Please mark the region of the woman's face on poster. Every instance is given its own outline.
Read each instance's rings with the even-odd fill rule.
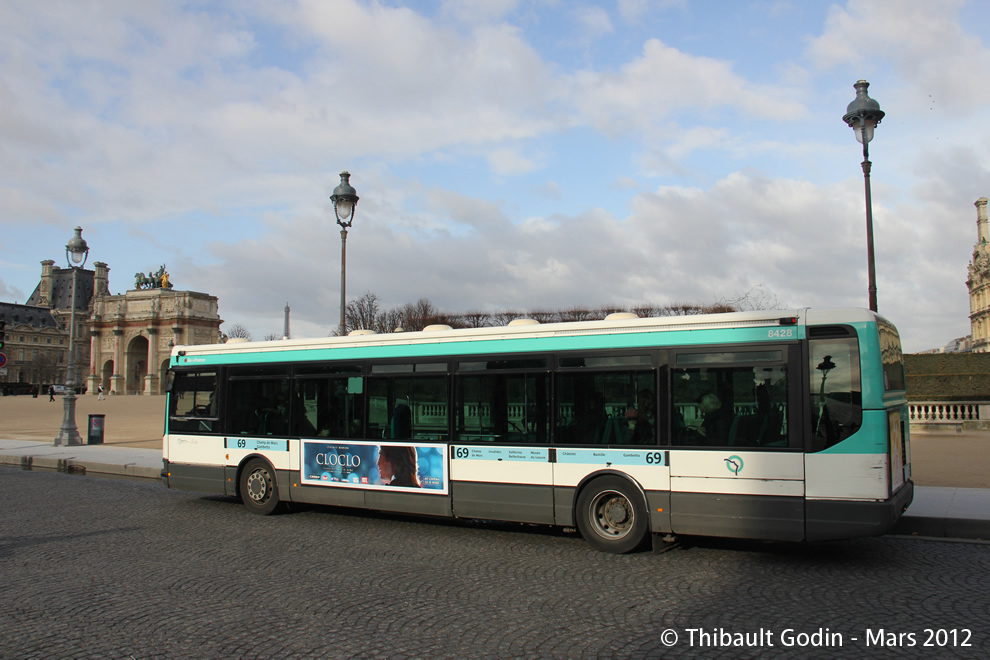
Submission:
[[[383,480],[391,480],[394,475],[394,469],[389,461],[384,456],[380,451],[377,464],[380,475]]]

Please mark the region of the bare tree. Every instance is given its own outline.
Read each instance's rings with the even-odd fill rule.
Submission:
[[[664,316],[664,308],[658,305],[648,303],[633,308],[632,311],[638,316],[642,318],[651,318]]]
[[[29,370],[30,378],[33,383],[42,384],[46,383],[55,384],[60,380],[59,375],[63,369],[60,358],[55,356],[51,350],[38,350],[35,355],[31,360]]]
[[[736,310],[749,311],[782,309],[784,307],[775,294],[766,291],[763,285],[756,285],[744,294],[731,299],[721,299],[719,303],[733,307]]]
[[[403,306],[400,310],[403,329],[409,331],[419,331],[427,326],[438,322],[436,319],[440,316],[440,312],[428,298],[421,298],[415,303],[410,303]]]
[[[624,307],[613,305],[602,305],[596,312],[596,317],[599,319],[603,319],[610,314],[614,313],[618,313],[627,311]]]
[[[249,340],[253,339],[251,334],[242,324],[235,324],[228,327],[227,331],[224,334],[229,338],[243,338]]]
[[[503,326],[508,325],[509,322],[518,318],[523,318],[526,314],[513,310],[504,310],[502,311],[491,314],[491,324],[494,326]]]
[[[390,309],[383,316],[383,326],[380,331],[389,333],[394,332],[399,329],[406,330],[406,329],[403,325],[403,316],[400,309]]]
[[[470,311],[460,315],[462,322],[468,327],[476,328],[488,326],[490,324],[491,314],[487,312],[478,310],[474,311]]]
[[[462,328],[471,327],[469,323],[463,315],[453,314],[441,311],[431,317],[430,317],[428,325],[446,325],[452,328]]]
[[[560,317],[560,313],[557,311],[546,310],[546,309],[541,310],[533,310],[527,313],[526,316],[539,322],[540,323],[553,323],[558,321]]]
[[[558,312],[558,317],[561,322],[574,322],[594,320],[595,316],[588,308],[575,307]]]
[[[372,292],[368,291],[359,298],[347,304],[345,310],[345,326],[347,331],[362,329],[368,329],[377,331],[380,325],[379,321],[382,314],[378,296]]]
[[[738,308],[730,303],[720,302],[703,307],[703,314],[718,314],[739,311]]]
[[[562,310],[538,309],[529,311],[507,310],[491,313],[475,310],[458,315],[441,311],[426,297],[393,309],[382,309],[378,295],[369,291],[345,307],[346,330],[369,329],[379,333],[391,333],[400,328],[405,331],[420,331],[431,325],[448,325],[454,328],[471,328],[506,325],[517,318],[531,318],[543,323],[600,320],[610,314],[628,311],[625,307],[609,304],[594,308],[575,307]],[[708,305],[693,303],[674,303],[663,306],[646,302],[631,309],[640,318],[721,313],[749,309],[777,308],[777,299],[764,293],[761,287],[755,287],[746,294],[731,300],[724,299]],[[232,337],[250,334],[239,325],[234,325],[228,334]],[[278,339],[276,335],[268,335],[265,339]],[[337,335],[340,330],[334,329],[330,335]]]

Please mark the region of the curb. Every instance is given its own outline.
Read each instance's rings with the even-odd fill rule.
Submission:
[[[892,530],[892,534],[976,540],[990,540],[990,518],[987,505],[990,491],[983,489],[940,487],[916,488],[914,501]]]
[[[82,460],[53,458],[24,455],[0,455],[0,465],[11,467],[17,467],[24,470],[48,470],[80,475],[110,475],[142,480],[149,479],[157,481],[161,480],[161,469],[133,464],[113,464]]]
[[[978,540],[990,540],[990,521],[984,520],[960,518],[915,517],[904,515],[887,535],[927,537],[936,538]]]

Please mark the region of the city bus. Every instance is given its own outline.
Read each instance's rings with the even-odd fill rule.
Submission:
[[[422,331],[378,334],[363,330],[337,337],[174,347],[170,357],[162,477],[169,488],[235,496],[254,514],[272,514],[296,502],[410,514],[575,527],[595,549],[616,553],[634,551],[655,539],[691,535],[794,541],[814,541],[878,535],[889,531],[912,500],[909,426],[901,343],[895,326],[866,309],[799,309],[656,318],[617,313],[599,321],[548,323],[519,318],[506,326],[462,329],[431,325]]]

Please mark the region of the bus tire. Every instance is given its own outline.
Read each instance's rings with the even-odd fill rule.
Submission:
[[[239,491],[242,502],[250,512],[260,515],[268,515],[279,512],[282,507],[279,499],[275,474],[274,470],[266,460],[259,458],[254,458],[247,462],[241,472],[239,483]]]
[[[582,489],[577,500],[576,521],[581,534],[588,543],[600,551],[618,554],[631,552],[644,546],[649,534],[650,527],[647,508],[641,493],[626,480],[616,476],[603,476],[592,481]]]

